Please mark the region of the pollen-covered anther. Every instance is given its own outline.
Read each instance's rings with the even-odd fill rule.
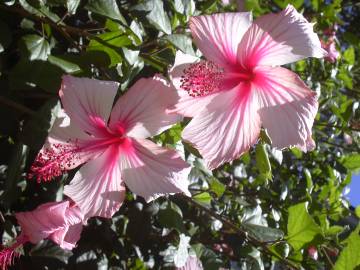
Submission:
[[[30,169],[30,173],[28,175],[28,179],[36,178],[37,182],[45,181],[49,181],[56,177],[61,175],[70,168],[75,166],[77,160],[80,159],[78,152],[79,152],[79,148],[73,144],[59,144],[52,144],[50,147],[43,150],[38,154],[35,160]]]
[[[191,65],[184,70],[184,74],[181,78],[181,88],[187,91],[190,96],[195,97],[204,96],[218,90],[223,77],[223,69],[218,66],[214,63],[210,61],[202,61]]]

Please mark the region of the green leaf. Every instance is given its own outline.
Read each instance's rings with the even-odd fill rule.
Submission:
[[[45,38],[37,35],[27,35],[23,37],[23,40],[27,49],[29,53],[29,59],[30,61],[35,60],[47,60],[48,56],[51,52],[50,44],[48,42]]]
[[[63,263],[67,263],[69,258],[71,257],[73,253],[69,250],[63,249],[59,246],[54,244],[50,241],[42,241],[32,248],[29,253],[31,256],[38,257],[44,257],[53,258],[62,261]]]
[[[78,7],[80,3],[80,0],[67,0],[66,3],[66,4],[68,11],[71,15],[75,14]]]
[[[284,233],[281,230],[264,226],[248,223],[243,223],[242,226],[248,233],[259,241],[264,242],[269,242],[278,240],[284,237]]]
[[[360,205],[355,208],[355,213],[358,218],[360,218]]]
[[[11,89],[17,89],[21,90],[34,88],[36,86],[48,92],[57,93],[60,87],[61,83],[61,77],[64,72],[58,67],[47,62],[37,60],[32,62],[23,59],[12,69],[10,73],[9,82]]]
[[[216,197],[221,197],[225,191],[226,189],[225,185],[220,182],[217,178],[213,177],[208,177],[207,180],[208,181],[210,190],[216,194],[218,196]]]
[[[259,143],[256,146],[255,152],[256,156],[256,165],[260,173],[260,174],[264,175],[267,179],[271,178],[271,166],[267,151],[266,152],[265,144]]]
[[[317,235],[322,234],[321,228],[317,225],[313,219],[309,214],[307,210],[307,203],[304,202],[290,207],[288,210],[289,215],[288,218],[288,222],[287,226],[288,234],[287,238],[289,243],[295,250],[299,250],[306,244],[311,242]]]
[[[298,9],[303,5],[304,1],[305,0],[274,0],[274,1],[280,8],[285,9],[288,4],[292,4],[296,9]]]
[[[76,64],[68,61],[59,57],[51,55],[48,56],[48,61],[52,64],[62,69],[67,73],[69,74],[73,74],[77,72],[81,71],[81,68]]]
[[[151,25],[152,24],[156,29],[157,29],[167,34],[171,34],[171,26],[170,21],[167,15],[164,10],[163,1],[161,0],[148,0],[144,3],[140,4],[134,7],[135,10],[149,12],[145,15]]]
[[[346,50],[344,51],[343,55],[342,55],[344,59],[348,64],[353,65],[354,65],[355,61],[355,52],[353,47],[351,46]]]
[[[341,162],[344,167],[351,171],[356,173],[357,172],[360,170],[360,154],[356,154],[351,154],[347,156],[344,157]]]
[[[360,237],[359,233],[360,229],[360,225],[358,225],[358,227],[351,233],[349,237],[345,240],[346,246],[340,254],[340,255],[335,265],[334,270],[350,270],[359,269],[357,268],[360,264],[360,258],[359,254],[360,248]]]
[[[172,34],[174,35],[169,35],[164,38],[169,41],[171,43],[178,49],[187,54],[194,55],[195,55],[195,52],[192,46],[192,40],[189,36],[182,34]]]
[[[212,199],[211,195],[207,192],[204,192],[197,194],[192,197],[195,200],[200,203],[206,204],[210,204]]]
[[[180,232],[185,232],[185,228],[183,222],[183,218],[181,209],[174,203],[172,202],[166,202],[159,211],[158,214],[159,223],[163,226],[167,228],[172,228],[177,230]]]
[[[104,52],[109,56],[110,62],[110,67],[112,67],[121,62],[122,62],[122,58],[121,53],[123,52],[119,49],[122,47],[127,46],[132,44],[132,42],[127,35],[125,35],[123,31],[113,31],[115,32],[110,32],[98,35],[91,40],[87,48],[87,51],[100,51]]]
[[[120,12],[119,8],[116,2],[116,0],[89,0],[84,8],[90,11],[98,14],[112,19],[117,20],[126,25],[127,24],[125,19]]]

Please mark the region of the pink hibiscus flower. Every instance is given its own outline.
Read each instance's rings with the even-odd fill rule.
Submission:
[[[67,200],[60,202],[54,202],[42,204],[32,211],[26,212],[20,212],[15,214],[17,220],[22,230],[21,234],[17,238],[15,243],[9,247],[3,249],[0,253],[0,266],[2,270],[13,263],[14,258],[19,256],[17,249],[24,244],[28,242],[35,244],[44,239],[49,239],[53,241],[63,248],[71,250],[76,244],[79,239],[82,230],[83,216],[79,208],[72,202]]]
[[[30,176],[36,177],[38,181],[46,181],[86,162],[75,175],[70,184],[65,186],[64,193],[78,205],[85,216],[85,220],[93,216],[99,216],[109,218],[118,210],[124,199],[125,192],[124,183],[135,193],[149,201],[162,195],[183,192],[189,195],[187,178],[190,168],[175,151],[160,147],[146,138],[159,134],[181,119],[179,115],[170,115],[165,113],[166,107],[177,102],[178,97],[166,82],[158,76],[148,79],[141,79],[124,95],[120,97],[111,110],[118,88],[118,83],[68,76],[64,76],[60,93],[62,104],[65,110],[55,123],[49,134],[46,144],[40,152],[32,167]]]
[[[174,66],[170,71],[173,83],[177,89],[181,98],[175,106],[169,110],[193,118],[183,131],[183,139],[198,149],[208,166],[212,169],[237,158],[246,151],[257,141],[261,127],[266,128],[274,147],[281,149],[291,146],[296,146],[305,151],[313,149],[315,145],[311,135],[311,129],[318,106],[316,96],[294,72],[278,66],[312,56],[320,58],[326,55],[317,36],[313,31],[313,26],[290,5],[280,13],[265,15],[252,22],[251,13],[227,13],[192,17],[190,23],[190,28],[196,44],[207,60],[201,60],[179,52],[176,57]]]

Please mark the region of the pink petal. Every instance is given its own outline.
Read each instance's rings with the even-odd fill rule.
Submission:
[[[75,205],[71,206],[68,200],[61,202],[55,202],[42,204],[33,211],[16,213],[15,215],[22,230],[22,234],[26,236],[29,241],[35,244],[41,240],[47,238],[52,240],[64,248],[71,249],[79,238],[82,225],[79,229],[78,224],[82,224],[83,216]],[[71,238],[67,237],[67,232],[73,230],[73,226],[76,226],[78,234],[73,234],[72,232]]]
[[[64,194],[71,198],[80,208],[86,220],[91,217],[95,216],[99,216],[107,218],[111,218],[114,213],[119,209],[124,199],[125,194],[125,190],[121,176],[120,168],[117,163],[121,149],[121,146],[115,145],[111,145],[105,152],[95,159],[91,160],[80,169],[76,174],[69,185],[66,185],[64,189]]]
[[[180,86],[181,86],[181,79],[184,74],[184,70],[194,63],[198,62],[200,59],[196,57],[182,53],[180,50],[176,52],[175,62],[173,66],[169,71],[170,78],[172,83],[176,89],[179,97],[178,101],[175,105],[168,108],[167,112],[172,113],[177,113],[189,117],[193,117],[206,107],[212,100],[218,96],[218,93],[200,97],[193,97],[189,95],[187,91],[183,90]]]
[[[317,98],[315,93],[311,91],[297,75],[291,71],[284,68],[278,67],[274,68],[270,67],[259,67],[256,71],[257,73],[254,85],[254,89],[258,94],[261,101],[261,108],[259,112],[262,123],[267,130],[272,140],[272,145],[277,148],[281,149],[287,147],[296,146],[305,151],[311,150],[316,146],[311,136],[312,134],[311,129],[317,112],[318,106]]]
[[[260,120],[257,112],[258,108],[258,100],[255,92],[251,92],[250,85],[244,82],[232,90],[220,94],[217,100],[216,109],[215,104],[211,104],[207,110],[204,110],[193,118],[191,122],[186,126],[183,132],[183,139],[189,142],[197,149],[203,157],[208,167],[212,169],[219,167],[223,163],[231,161],[239,157],[251,147],[257,140],[260,130]]]
[[[167,194],[171,194],[183,192],[188,195],[190,195],[188,188],[188,175],[191,169],[189,165],[183,161],[176,151],[158,146],[149,140],[138,139],[133,140],[134,152],[121,157],[121,166],[124,179],[126,184],[132,192],[143,197],[146,201],[150,201],[160,196]]]
[[[222,13],[192,17],[190,21],[190,28],[196,44],[207,59],[212,61],[223,67],[237,62],[237,54],[238,46],[244,34],[251,24],[252,18],[250,13],[244,12],[246,13]]]
[[[153,78],[140,79],[130,88],[126,94],[119,98],[115,105],[111,114],[110,125],[111,129],[124,128],[128,137],[147,138],[159,134],[181,120],[179,115],[166,113],[166,108],[176,103],[178,99],[176,92],[170,86],[159,74]]]
[[[239,57],[240,61],[244,66],[251,67],[258,65],[281,65],[297,61],[307,57],[314,57],[321,58],[326,56],[326,52],[321,48],[321,44],[317,35],[313,31],[313,24],[310,23],[300,14],[296,10],[293,6],[288,5],[286,9],[279,13],[275,14],[269,14],[262,16],[255,21],[245,34],[239,46]]]
[[[119,85],[117,82],[107,81],[102,81],[94,79],[82,78],[78,78],[67,75],[63,77],[63,81],[59,93],[63,105],[66,112],[69,116],[82,130],[90,133],[95,136],[101,136],[108,120],[113,102]]]

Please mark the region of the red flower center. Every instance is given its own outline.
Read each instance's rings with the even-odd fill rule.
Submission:
[[[191,65],[184,70],[184,74],[181,78],[181,88],[187,91],[190,96],[195,97],[204,96],[218,90],[223,77],[223,69],[214,63],[210,61],[202,61]]]

